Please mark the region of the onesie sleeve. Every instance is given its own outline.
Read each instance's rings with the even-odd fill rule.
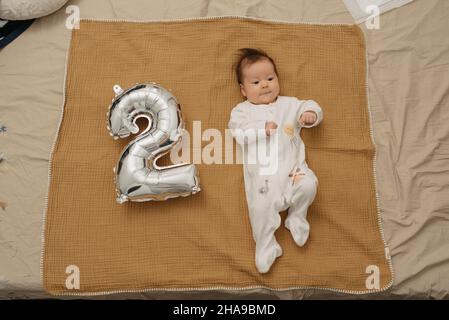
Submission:
[[[299,108],[297,116],[297,120],[298,122],[301,116],[304,112],[309,111],[315,112],[316,116],[317,114],[317,118],[316,120],[313,124],[309,125],[304,125],[301,127],[308,128],[314,127],[316,126],[322,121],[323,117],[323,113],[321,108],[318,103],[313,100],[298,100],[299,104]]]
[[[231,133],[238,143],[242,145],[246,143],[248,144],[256,142],[258,137],[260,141],[261,139],[265,139],[266,135],[265,130],[266,120],[256,119],[250,119],[249,114],[249,110],[238,104],[231,112],[230,120],[228,124],[229,129],[231,129]]]

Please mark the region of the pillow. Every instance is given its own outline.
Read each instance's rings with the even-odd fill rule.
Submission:
[[[25,20],[32,19],[44,16],[50,14],[54,12],[63,6],[68,0],[0,0],[0,18],[7,20]]]

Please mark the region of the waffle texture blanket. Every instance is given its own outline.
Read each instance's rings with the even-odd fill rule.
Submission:
[[[73,30],[68,56],[64,110],[52,156],[50,181],[45,222],[43,261],[44,287],[52,294],[88,294],[165,289],[170,290],[238,290],[254,288],[269,288],[275,290],[312,287],[355,293],[385,290],[392,284],[392,268],[382,234],[378,210],[375,175],[375,148],[372,142],[366,82],[365,42],[360,27],[349,25],[325,25],[286,23],[229,17],[146,23],[105,21],[81,21],[79,29]],[[302,248],[297,247],[282,223],[276,236],[284,252],[268,274],[259,274],[254,265],[254,246],[247,212],[241,164],[198,164],[202,191],[196,195],[159,202],[116,204],[113,168],[123,148],[130,140],[112,140],[106,128],[105,116],[113,95],[112,87],[118,83],[124,88],[138,83],[155,82],[170,90],[180,102],[188,131],[193,140],[193,121],[200,121],[202,131],[213,128],[222,132],[225,145],[225,131],[232,107],[242,100],[232,67],[237,49],[244,47],[262,48],[277,62],[282,94],[317,101],[325,113],[324,121],[317,127],[301,133],[307,149],[307,162],[320,180],[317,196],[307,216],[312,229],[308,243]],[[79,272],[79,289],[66,285],[74,265]],[[212,141],[201,141],[201,152]]]

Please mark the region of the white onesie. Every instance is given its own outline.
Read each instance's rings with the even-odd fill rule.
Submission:
[[[294,240],[298,246],[303,246],[309,237],[309,225],[306,219],[308,208],[315,198],[318,181],[313,171],[309,169],[305,161],[305,147],[300,135],[301,127],[308,128],[318,125],[322,119],[322,111],[319,105],[313,100],[300,100],[294,97],[279,96],[274,103],[255,105],[247,100],[239,104],[232,110],[228,126],[237,142],[243,148],[244,162],[244,177],[246,197],[248,205],[250,221],[256,246],[255,258],[257,270],[262,273],[268,272],[274,261],[282,254],[282,250],[275,238],[274,234],[280,225],[281,220],[279,212],[288,209],[288,215],[285,221],[286,228],[290,230]],[[297,121],[305,111],[312,111],[316,113],[317,119],[311,126],[301,126]],[[278,126],[274,134],[267,137],[265,133],[265,123],[273,120]],[[265,155],[271,153],[271,157],[260,157],[260,150],[266,151]]]

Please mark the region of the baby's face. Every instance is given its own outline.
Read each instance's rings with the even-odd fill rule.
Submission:
[[[250,65],[244,66],[242,70],[243,82],[240,86],[242,95],[246,97],[252,104],[268,104],[274,102],[278,96],[280,92],[279,82],[272,63],[266,59],[262,59]]]

